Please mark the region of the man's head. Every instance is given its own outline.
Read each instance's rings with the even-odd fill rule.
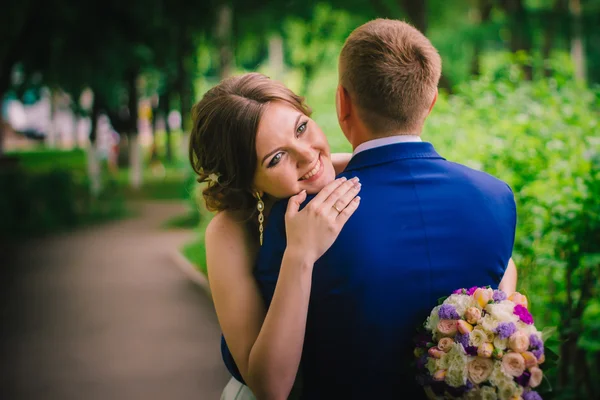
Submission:
[[[425,119],[433,106],[437,97],[437,87],[441,73],[441,58],[429,40],[419,31],[405,22],[395,20],[377,19],[365,24],[354,30],[347,39],[340,55],[339,64],[339,84],[336,102],[338,110],[338,118],[343,131],[354,147],[369,139],[400,134],[420,134]]]

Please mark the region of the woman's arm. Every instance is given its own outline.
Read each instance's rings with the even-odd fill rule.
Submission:
[[[516,291],[517,279],[517,270],[514,261],[510,258],[507,268],[503,277],[499,285],[499,289],[503,291],[509,295]]]
[[[230,350],[245,381],[258,399],[285,399],[289,395],[296,376],[302,351],[311,285],[313,263],[332,245],[342,227],[359,205],[355,197],[360,187],[349,181],[337,180],[335,184],[328,185],[300,212],[299,207],[306,197],[305,192],[290,199],[286,216],[286,229],[289,245],[286,249],[271,305],[267,313],[252,271],[256,255],[256,248],[244,227],[225,213],[218,214],[210,223],[206,232],[207,265],[212,294],[220,325]],[[339,214],[334,211],[333,204],[344,210]]]
[[[344,171],[352,156],[352,153],[333,153],[331,154],[331,158],[334,168],[336,176],[337,175]]]

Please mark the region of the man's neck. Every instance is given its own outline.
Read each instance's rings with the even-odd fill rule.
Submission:
[[[396,137],[400,137],[399,141],[401,141],[402,137],[410,137],[419,136],[420,138],[421,133],[421,129],[409,132],[394,132],[389,134],[377,135],[370,133],[365,132],[365,133],[361,135],[357,135],[356,140],[351,143],[354,151],[360,146],[368,142],[379,139],[389,138]]]

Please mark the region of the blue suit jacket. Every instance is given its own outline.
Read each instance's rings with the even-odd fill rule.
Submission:
[[[444,160],[428,142],[393,144],[365,151],[354,156],[341,176],[361,178],[361,205],[345,226],[334,244],[315,265],[301,367],[304,399],[330,399],[423,398],[423,391],[416,386],[412,360],[413,338],[416,327],[423,323],[440,297],[448,295],[457,288],[488,285],[498,287],[512,252],[516,220],[515,202],[511,189],[503,182],[487,174]],[[272,298],[286,244],[284,217],[287,202],[280,202],[272,209],[257,263],[255,274],[267,306]]]

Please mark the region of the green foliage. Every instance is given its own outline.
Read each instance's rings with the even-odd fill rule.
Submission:
[[[193,241],[187,244],[182,248],[182,252],[185,257],[204,274],[207,275],[206,263],[205,244],[202,234],[200,237]]]
[[[9,196],[0,196],[0,239],[5,240],[14,240],[19,238],[47,233],[74,227],[82,224],[120,217],[125,214],[124,200],[114,181],[107,180],[104,184],[105,189],[96,199],[90,195],[89,183],[84,172],[70,169],[58,168],[37,170],[17,167],[0,171],[0,193],[9,193]]]
[[[86,166],[86,154],[84,150],[80,149],[69,150],[69,151],[53,149],[38,149],[40,150],[11,152],[5,154],[9,157],[17,157],[19,166],[29,171],[47,171],[55,169],[76,170],[85,170]]]

